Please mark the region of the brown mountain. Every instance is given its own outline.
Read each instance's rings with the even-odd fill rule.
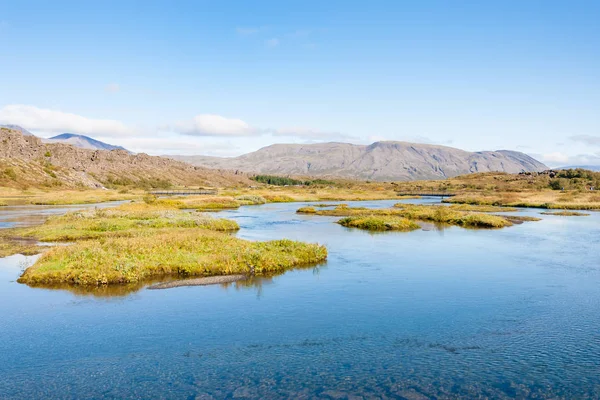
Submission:
[[[139,154],[133,155],[124,150],[94,150],[84,149],[61,143],[46,143],[34,136],[27,136],[18,131],[8,128],[0,128],[0,186],[17,187],[38,186],[101,187],[113,184],[139,185],[148,187],[174,185],[203,186],[231,186],[251,183],[245,175],[212,170],[165,158]]]
[[[385,181],[400,180],[441,179],[469,173],[496,171],[514,173],[525,171],[541,171],[549,168],[524,153],[504,150],[493,151],[469,152],[451,147],[403,142],[382,141],[367,145],[355,145],[346,143],[296,144],[277,144],[234,158],[222,158],[202,156],[168,156],[174,159],[205,167],[264,174],[299,175],[348,178]]]

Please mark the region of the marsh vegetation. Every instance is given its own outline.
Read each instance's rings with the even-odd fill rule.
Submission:
[[[0,242],[0,255],[19,253],[32,254],[48,249],[37,245],[38,241],[45,242],[69,242],[71,245],[54,247],[44,253],[33,266],[26,270],[18,282],[35,285],[65,283],[79,285],[122,284],[139,282],[157,276],[206,276],[239,274],[260,275],[280,272],[293,267],[317,263],[326,259],[328,250],[323,246],[286,240],[278,240],[266,242],[252,242],[236,238],[228,234],[239,229],[237,222],[213,217],[193,211],[179,210],[178,204],[152,203],[128,203],[115,208],[80,211],[49,218],[47,222],[36,227],[6,229],[1,231]]]

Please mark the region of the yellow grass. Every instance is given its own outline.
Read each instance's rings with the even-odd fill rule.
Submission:
[[[375,216],[384,217],[389,217],[393,216],[406,218],[410,220],[416,220],[455,225],[472,228],[499,228],[511,226],[513,224],[508,217],[471,212],[454,210],[449,207],[432,205],[419,205],[397,204],[394,208],[378,209],[360,208],[362,207],[353,208],[345,206],[340,206],[330,210],[317,210],[311,207],[299,209],[297,212],[324,216],[357,217]]]
[[[139,199],[143,196],[144,192],[139,190],[135,191],[121,192],[113,190],[61,190],[43,191],[35,189],[29,190],[19,190],[8,188],[0,188],[0,202],[9,205],[57,205],[90,204],[114,201]]]

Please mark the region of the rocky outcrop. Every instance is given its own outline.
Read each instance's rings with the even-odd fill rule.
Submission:
[[[356,145],[345,143],[329,143],[302,145],[298,144],[277,144],[263,148],[255,152],[232,158],[221,158],[201,156],[168,156],[175,159],[206,167],[267,174],[320,176],[384,181],[403,180],[442,179],[470,173],[495,171],[513,173],[528,171],[541,171],[547,169],[545,165],[523,153],[505,150],[495,151],[469,152],[451,147],[401,142],[384,141],[366,145]]]
[[[246,175],[213,170],[162,157],[151,156],[142,153],[133,155],[124,150],[93,150],[78,148],[71,145],[59,143],[46,143],[34,136],[24,136],[20,132],[6,128],[0,128],[0,179],[5,179],[0,185],[10,183],[10,179],[22,184],[35,185],[39,184],[96,187],[112,183],[133,184],[142,183],[146,185],[154,183],[193,186],[224,186],[245,185],[251,183]],[[9,175],[1,171],[13,170]]]

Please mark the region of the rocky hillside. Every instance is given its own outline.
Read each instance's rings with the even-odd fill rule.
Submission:
[[[7,128],[0,128],[0,186],[24,188],[44,186],[87,187],[100,187],[126,185],[148,187],[166,187],[170,185],[205,186],[222,186],[245,185],[251,182],[245,175],[216,171],[165,158],[149,156],[145,154],[133,155],[123,150],[108,151],[83,149],[60,143],[43,143],[41,139],[34,136],[24,135],[17,131]]]
[[[384,181],[401,180],[441,179],[470,173],[495,171],[513,173],[525,171],[541,171],[549,168],[524,153],[504,150],[495,151],[469,152],[450,147],[402,142],[382,141],[367,146],[342,143],[329,143],[302,145],[298,144],[279,144],[266,147],[252,153],[233,158],[221,158],[201,156],[170,156],[171,158],[206,167],[266,174],[322,176]]]

